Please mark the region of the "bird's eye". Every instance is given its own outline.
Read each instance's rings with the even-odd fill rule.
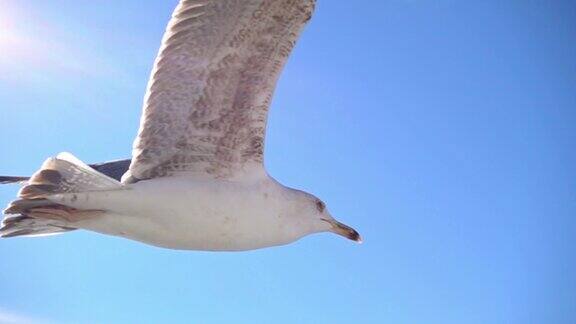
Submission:
[[[316,202],[316,206],[317,210],[321,213],[323,213],[326,207],[324,203],[322,201],[318,200]]]

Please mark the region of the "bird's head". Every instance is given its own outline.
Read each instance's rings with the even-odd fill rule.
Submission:
[[[307,194],[306,205],[307,203],[307,209],[312,215],[314,217],[316,226],[321,230],[318,231],[325,231],[334,233],[345,237],[358,243],[362,243],[362,239],[359,233],[351,227],[339,222],[331,216],[325,203],[318,198],[310,194]]]

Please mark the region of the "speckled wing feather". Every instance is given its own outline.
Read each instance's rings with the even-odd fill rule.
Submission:
[[[263,173],[263,146],[268,110],[277,79],[304,25],[310,18],[314,8],[315,0],[182,0],[177,7],[169,24],[148,86],[139,133],[134,143],[133,158],[129,171],[123,177],[125,183],[158,177],[188,175],[202,177],[232,179]]]

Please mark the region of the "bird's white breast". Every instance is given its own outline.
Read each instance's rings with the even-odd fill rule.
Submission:
[[[104,205],[107,212],[101,216],[86,220],[82,224],[83,228],[107,234],[124,237],[167,248],[206,250],[245,250],[289,243],[309,233],[308,228],[297,218],[292,217],[289,190],[270,179],[246,183],[211,180],[199,181],[184,177],[162,178],[139,182],[131,185],[125,190],[105,192],[93,192],[84,197],[79,197],[75,203],[81,208],[102,209]]]

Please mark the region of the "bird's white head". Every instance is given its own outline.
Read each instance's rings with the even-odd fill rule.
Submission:
[[[300,212],[301,217],[306,217],[308,223],[312,217],[314,229],[312,230],[315,232],[331,232],[345,237],[358,243],[362,243],[362,239],[358,232],[353,228],[338,221],[332,217],[323,201],[313,195],[301,191],[298,199],[304,210]]]

